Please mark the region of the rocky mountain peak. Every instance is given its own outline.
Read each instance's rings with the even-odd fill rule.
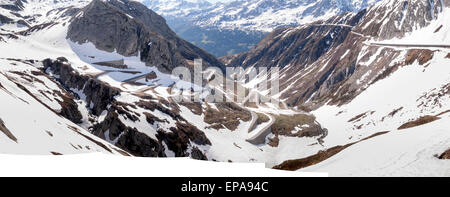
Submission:
[[[88,42],[92,43],[99,49],[110,52],[116,52],[125,56],[138,56],[149,66],[155,66],[159,68],[164,72],[169,72],[174,68],[180,66],[191,67],[191,62],[197,58],[203,59],[206,66],[215,66],[223,69],[224,65],[214,57],[203,50],[185,41],[177,36],[167,25],[164,19],[138,2],[125,0],[94,0],[77,14],[73,18],[68,31],[67,38],[80,44]]]
[[[144,5],[136,1],[124,0],[107,0],[108,4],[115,8],[119,9],[122,12],[127,14],[137,20],[143,23],[147,26],[152,30],[166,37],[173,38],[177,36],[168,26],[165,19],[161,16],[149,9]]]

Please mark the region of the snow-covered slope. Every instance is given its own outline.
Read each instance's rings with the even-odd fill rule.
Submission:
[[[58,9],[54,17],[42,18],[29,22],[31,28],[17,26],[15,22],[2,27],[6,35],[0,45],[0,56],[2,65],[31,60],[29,64],[38,71],[25,76],[18,84],[26,84],[26,79],[40,75],[60,85],[67,93],[67,102],[71,103],[64,111],[53,97],[51,88],[39,86],[26,86],[41,101],[40,105],[52,107],[66,122],[70,121],[80,129],[87,130],[92,134],[136,156],[161,157],[187,157],[228,162],[266,162],[274,165],[288,159],[296,158],[306,152],[311,153],[317,151],[318,147],[305,150],[296,148],[296,144],[308,145],[316,143],[324,131],[311,114],[275,106],[264,105],[251,107],[235,103],[179,103],[172,100],[179,92],[187,96],[199,93],[179,90],[191,88],[192,84],[185,82],[186,87],[176,88],[171,85],[178,81],[174,76],[161,72],[158,67],[142,60],[141,53],[119,54],[122,48],[110,51],[101,50],[94,45],[95,37],[85,42],[74,42],[67,38],[71,22],[82,19],[85,9],[80,9],[88,4],[80,2],[72,7],[65,7],[64,2],[50,5],[41,4],[37,1],[30,1],[24,5],[26,10],[38,9],[45,15],[51,10]],[[285,125],[278,123],[291,117],[299,120],[290,124],[285,128],[292,130],[282,131]],[[107,13],[124,16],[129,20],[135,19],[132,15],[112,9],[115,13]],[[258,126],[258,114],[272,120]],[[278,130],[273,135],[266,132],[269,125],[276,125]],[[13,133],[20,129],[10,126],[10,120],[5,118],[5,124]],[[277,137],[276,146],[269,144],[266,136]],[[103,21],[107,15],[97,12],[98,21]],[[69,15],[64,15],[70,8],[77,9]],[[227,97],[234,96],[234,91],[226,92]],[[108,6],[115,6],[110,2],[103,1],[93,3],[109,3]],[[145,42],[146,46],[153,47],[154,43]],[[168,56],[163,50],[157,55]],[[17,11],[26,16],[29,11]],[[260,143],[252,142],[252,139],[259,139]],[[107,31],[107,37],[115,31]],[[41,118],[45,119],[47,115],[42,113]],[[216,88],[225,92],[221,86]]]
[[[408,0],[408,9],[401,9],[402,1],[382,1],[366,12],[348,13],[313,23],[276,30],[251,52],[230,61],[244,65],[249,69],[262,63],[281,68],[280,94],[275,96],[283,99],[279,106],[268,103],[237,102],[219,103],[202,102],[192,103],[174,102],[176,96],[207,98],[210,94],[197,91],[203,89],[185,81],[179,86],[172,86],[178,79],[160,70],[159,64],[146,61],[141,52],[161,43],[172,43],[160,37],[174,36],[161,20],[143,20],[133,8],[135,4],[119,3],[128,1],[96,1],[99,12],[84,13],[88,1],[47,1],[29,0],[17,7],[0,7],[4,22],[0,27],[0,99],[6,103],[0,112],[0,145],[6,153],[41,154],[65,154],[94,151],[152,157],[182,157],[225,162],[265,162],[268,166],[282,169],[327,171],[334,175],[374,175],[378,176],[407,175],[448,176],[448,160],[441,159],[444,152],[450,148],[447,124],[450,119],[450,80],[449,76],[450,48],[443,46],[432,46],[434,40],[446,41],[448,35],[446,25],[448,11],[439,0],[432,1],[433,5],[414,0]],[[130,38],[111,29],[100,36],[89,35],[88,39],[74,42],[67,36],[72,23],[109,21],[111,15],[130,25],[148,30],[155,29],[159,43],[148,42],[146,36],[138,38],[139,48],[130,41],[102,47],[101,38],[115,37],[122,41]],[[247,99],[256,95],[268,96],[266,91],[258,91],[256,85],[267,75],[248,82],[239,79],[238,84],[250,91]],[[220,85],[210,84],[202,90],[223,92],[227,98],[233,98],[237,93]],[[404,10],[411,10],[408,19],[400,26],[393,25],[402,14]],[[166,57],[177,52],[176,47],[156,52],[157,57]],[[428,35],[417,46],[409,43],[417,35]],[[375,13],[388,13],[389,17],[379,21]],[[216,71],[204,70],[203,74],[209,78]],[[193,66],[193,59],[185,59],[176,57]],[[89,33],[80,28],[76,35],[85,35]],[[414,12],[416,8],[429,12]],[[186,57],[193,54],[180,53]]]
[[[450,107],[450,69],[450,46],[446,44],[448,33],[445,27],[448,20],[449,7],[444,1],[385,1],[380,2],[365,12],[360,12],[357,17],[345,15],[294,28],[285,28],[273,32],[268,36],[254,49],[248,53],[223,59],[230,65],[244,65],[248,67],[266,65],[281,68],[281,97],[288,105],[311,111],[328,131],[327,136],[322,139],[323,151],[314,154],[305,155],[299,159],[287,161],[274,167],[280,169],[325,170],[333,175],[360,176],[368,175],[385,176],[410,176],[419,175],[448,176],[448,161],[440,159],[442,154],[450,148],[448,130],[445,126],[449,122],[448,111]]]
[[[428,18],[429,16],[431,20],[427,20],[426,26],[422,28],[418,25],[412,28],[402,37],[393,37],[395,38],[373,41],[375,42],[384,43],[407,44],[437,45],[450,44],[450,27],[446,24],[450,16],[450,11],[446,10],[441,12],[439,7],[436,8],[436,14],[427,14]],[[404,25],[406,20],[402,18],[398,24],[400,28],[402,21]]]
[[[53,32],[46,32],[44,37],[40,34],[34,34],[27,39],[13,40],[27,34],[28,35],[46,26],[38,26],[46,20],[52,21],[67,13],[57,9],[63,7],[68,8],[63,11],[68,11],[85,5],[88,1],[38,1],[30,0],[26,2],[18,1],[1,1],[1,14],[11,19],[8,23],[1,24],[0,39],[1,63],[0,76],[0,99],[3,103],[0,112],[0,127],[2,131],[0,136],[2,153],[27,154],[66,154],[100,152],[115,154],[131,155],[91,134],[82,124],[74,124],[85,118],[76,113],[70,113],[74,109],[83,107],[82,101],[73,101],[73,96],[69,93],[56,81],[42,72],[42,64],[32,58],[52,57],[55,51],[65,54],[60,50],[64,44],[57,42],[61,32],[56,26]],[[33,36],[37,36],[42,39],[34,41]]]
[[[450,120],[450,114],[439,116],[443,118],[430,124],[415,128],[392,132],[354,145],[350,147],[333,157],[321,163],[301,170],[307,172],[315,171],[320,172],[329,172],[331,176],[406,176],[422,176],[426,177],[433,176],[439,176],[446,177],[450,176],[450,162],[438,158],[444,151],[448,150],[450,142],[450,137],[448,127]]]
[[[326,161],[317,165],[303,170],[315,170],[332,172],[336,175],[355,176],[371,175],[382,176],[450,176],[450,162],[437,158],[450,148],[450,133],[447,125],[450,121],[450,74],[450,46],[446,48],[438,47],[448,43],[449,32],[445,27],[448,20],[450,11],[448,7],[444,8],[440,6],[436,15],[425,27],[417,27],[404,36],[380,42],[387,45],[392,44],[391,48],[406,55],[400,55],[401,58],[405,57],[406,61],[413,56],[411,51],[422,50],[425,45],[437,46],[427,48],[431,51],[431,57],[420,57],[409,65],[400,68],[388,77],[373,84],[349,103],[342,106],[324,106],[313,112],[320,121],[325,121],[326,128],[331,128],[328,137],[324,139],[329,147],[341,144],[346,144],[381,131],[392,131],[387,134],[367,140],[352,146]],[[423,125],[417,123],[422,122],[427,123],[426,119],[430,119],[431,123]],[[413,45],[410,47],[396,47],[395,43],[406,46]],[[423,58],[432,58],[425,64]],[[408,128],[407,124],[420,126]]]
[[[97,152],[130,155],[116,147],[111,145],[96,137],[80,126],[61,116],[67,106],[72,104],[75,108],[83,103],[69,103],[70,96],[59,84],[45,76],[35,65],[40,65],[29,62],[11,61],[1,59],[0,80],[0,98],[2,105],[0,112],[0,129],[1,153],[14,154],[55,154],[53,155]]]
[[[305,171],[312,170],[331,172],[335,175],[358,176],[368,175],[385,176],[449,176],[450,168],[449,162],[436,158],[450,148],[450,133],[447,126],[450,120],[450,114],[444,112],[450,109],[450,75],[442,73],[450,73],[449,65],[450,59],[445,58],[450,51],[441,52],[435,52],[433,59],[426,68],[417,62],[412,65],[398,70],[388,78],[374,84],[348,104],[339,107],[333,106],[324,106],[313,112],[329,131],[328,135],[324,140],[327,147],[348,144],[377,132],[392,131],[388,134],[368,140],[352,146],[326,161],[314,167],[304,169]],[[398,129],[403,125],[412,121],[418,120],[427,116],[436,117],[440,120],[408,129]],[[364,115],[358,117],[358,113]]]

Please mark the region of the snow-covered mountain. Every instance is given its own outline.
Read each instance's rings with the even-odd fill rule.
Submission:
[[[357,12],[376,2],[376,0],[282,0],[241,0],[226,2],[220,2],[210,5],[202,1],[195,3],[187,3],[183,1],[152,0],[144,2],[147,6],[167,19],[168,23],[180,36],[189,41],[194,43],[219,57],[223,56],[247,51],[263,38],[266,33],[280,27],[293,26],[331,17],[337,14],[348,12]]]
[[[41,39],[43,45],[36,42],[32,42],[21,38],[39,36],[34,33],[51,26],[38,25],[39,21],[46,20],[56,22],[61,22],[54,20],[85,4],[81,2],[65,1],[43,2],[28,0],[28,2],[23,1],[3,0],[0,4],[0,18],[2,18],[0,25],[0,99],[2,103],[0,113],[0,144],[2,154],[37,154],[42,155],[51,154],[56,155],[98,152],[129,156],[132,155],[92,134],[82,122],[90,118],[83,110],[85,103],[81,100],[75,100],[73,94],[62,86],[56,79],[45,73],[42,62],[32,60],[40,56],[51,57],[54,50],[58,50],[59,43],[49,41],[62,32],[54,31]],[[58,10],[61,6],[65,6],[65,10]],[[29,47],[28,51],[22,50]],[[17,57],[22,59],[13,59]]]
[[[450,50],[448,43],[449,30],[445,27],[449,17],[449,1],[386,0],[378,3],[366,11],[355,14],[344,14],[310,24],[275,30],[249,52],[222,59],[230,66],[243,65],[249,69],[263,65],[281,68],[281,97],[289,106],[311,111],[328,131],[323,144],[326,150],[313,155],[306,155],[300,159],[288,160],[274,167],[278,169],[326,171],[336,175],[354,176],[359,175],[408,176],[419,175],[448,176],[449,162],[441,159],[447,158],[450,145],[449,129],[444,126],[450,122],[450,80],[449,76]]]
[[[173,85],[180,80],[165,72],[176,66],[192,67],[194,58],[203,58],[204,65],[217,66],[218,60],[176,36],[167,26],[160,16],[154,14],[144,6],[133,1],[120,0],[66,1],[49,1],[29,0],[23,3],[23,7],[13,12],[8,8],[0,8],[9,21],[1,26],[0,56],[2,67],[0,82],[4,86],[0,91],[8,101],[8,108],[0,113],[2,134],[0,139],[9,143],[21,142],[28,131],[23,126],[36,124],[46,126],[41,134],[49,138],[62,128],[72,133],[77,131],[102,142],[97,142],[100,147],[107,143],[126,154],[148,157],[188,157],[205,160],[229,162],[267,162],[275,165],[305,150],[282,151],[294,144],[313,144],[325,131],[311,114],[274,105],[252,106],[248,103],[226,102],[210,103],[206,102],[192,103],[175,102],[174,98],[180,94],[186,96],[209,96],[201,92],[184,91],[198,89],[188,82],[182,83],[182,88]],[[42,143],[46,143],[43,154],[52,152],[64,154],[70,153],[65,148],[77,150],[79,141],[69,136],[63,139],[54,138],[54,143],[36,138],[36,142],[21,143],[22,147],[30,154]],[[16,119],[28,108],[22,104],[20,113],[10,113],[19,103],[35,103],[37,109],[49,109],[35,118],[25,116],[30,124],[23,124]],[[265,142],[273,124],[281,139],[276,142],[277,147]],[[233,90],[225,90],[223,86],[208,86],[208,88],[223,92],[228,99],[236,94]],[[14,153],[18,150],[5,145],[5,153]],[[291,117],[296,120],[285,124],[281,123]],[[87,144],[94,151],[100,148]],[[208,77],[212,71],[205,71]]]
[[[205,9],[213,5],[213,4],[209,2],[206,0],[137,0],[140,2],[146,5],[159,13],[163,13],[168,16],[185,16],[195,12],[200,12]]]
[[[260,31],[269,32],[279,27],[297,25],[312,22],[316,20],[328,18],[337,14],[348,12],[356,12],[376,2],[376,0],[281,0],[240,0],[228,2],[221,2],[211,5],[202,1],[190,4],[183,1],[177,1],[177,4],[172,1],[162,0],[143,2],[158,13],[166,17],[186,18],[194,21],[196,25],[206,28],[216,28],[224,30]]]
[[[225,162],[262,162],[275,169],[328,172],[332,175],[358,176],[449,176],[450,134],[447,126],[450,121],[450,46],[447,46],[449,30],[446,25],[449,17],[450,1],[384,0],[365,10],[355,13],[345,13],[311,23],[275,29],[249,52],[222,58],[224,63],[176,35],[160,16],[135,1],[121,0],[66,1],[42,0],[3,1],[0,5],[0,100],[4,103],[0,111],[0,147],[3,153],[40,154],[67,154],[97,151],[116,154],[151,157],[190,157],[196,159]],[[279,104],[254,102],[251,97],[270,98],[269,91],[260,91],[258,85],[265,79],[273,79],[274,75],[260,74],[256,79],[248,80],[243,78],[219,80],[219,84],[207,82],[215,81],[213,75],[225,65],[244,66],[245,70],[239,73],[250,73],[256,66],[280,67],[280,93],[272,97],[282,99]],[[195,87],[190,81],[182,81],[167,72],[179,65],[192,69],[195,58],[203,58],[206,65],[216,66],[220,69],[205,69],[200,73],[205,76],[204,88]],[[238,91],[225,89],[222,82],[235,84],[245,89],[244,102],[206,102],[213,92],[222,92],[227,99],[236,98]],[[179,97],[202,98],[195,103],[174,101]]]

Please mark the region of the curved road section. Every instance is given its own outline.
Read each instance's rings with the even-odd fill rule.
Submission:
[[[260,125],[259,125],[255,127],[253,132],[249,133],[249,138],[245,141],[247,141],[255,145],[264,144],[266,141],[266,137],[272,132],[271,128],[275,121],[275,119],[273,116],[266,114],[270,119],[268,123],[263,123],[265,124],[264,126]],[[257,117],[256,115],[255,123],[256,123]],[[262,128],[258,128],[258,126],[262,126]]]
[[[409,48],[449,48],[450,50],[450,45],[442,45],[424,44],[399,44],[381,43],[371,43],[371,45],[378,46],[392,47]]]

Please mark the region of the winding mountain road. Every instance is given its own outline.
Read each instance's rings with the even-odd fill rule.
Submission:
[[[329,26],[340,27],[353,28],[354,26],[343,24],[313,24],[313,26]]]
[[[370,45],[375,46],[393,47],[408,48],[446,48],[450,49],[450,45],[442,45],[424,44],[400,44],[382,43],[370,43]]]
[[[148,76],[154,73],[153,70],[152,72],[143,74],[130,78],[121,82],[125,83],[133,83],[141,79],[145,79]]]
[[[250,111],[252,119],[248,130],[248,133],[251,133],[252,129],[253,131],[257,125],[256,125],[258,118],[257,114],[253,111]]]
[[[250,124],[248,131],[248,138],[245,140],[250,143],[256,145],[264,144],[266,142],[266,138],[272,131],[272,126],[275,122],[276,118],[270,114],[264,113],[265,115],[269,117],[269,122],[263,123],[265,125],[261,128],[257,127],[262,125],[257,125],[258,117],[257,113],[249,109],[252,118]],[[125,80],[121,81],[121,86],[126,89],[123,85],[128,84],[133,84],[138,80],[142,79],[153,73],[146,73],[144,74],[140,74]],[[125,72],[118,70],[105,70],[105,71],[91,75],[93,77],[97,79],[102,76],[114,72]],[[147,91],[155,89],[151,86],[149,86],[129,93],[145,95]],[[284,101],[279,101],[283,108],[288,109],[288,106]],[[250,100],[251,96],[249,95],[245,98],[243,104]],[[299,113],[305,113],[302,111],[295,111]],[[132,74],[138,74],[137,72]],[[242,104],[241,107],[245,107]]]
[[[258,130],[259,131],[254,131],[250,133],[249,134],[249,138],[245,141],[247,141],[255,145],[264,144],[266,140],[267,135],[269,135],[272,131],[272,129],[271,128],[275,121],[275,119],[273,116],[266,114],[265,115],[269,117],[270,120],[269,121],[263,128]],[[257,116],[256,119],[257,121]]]

